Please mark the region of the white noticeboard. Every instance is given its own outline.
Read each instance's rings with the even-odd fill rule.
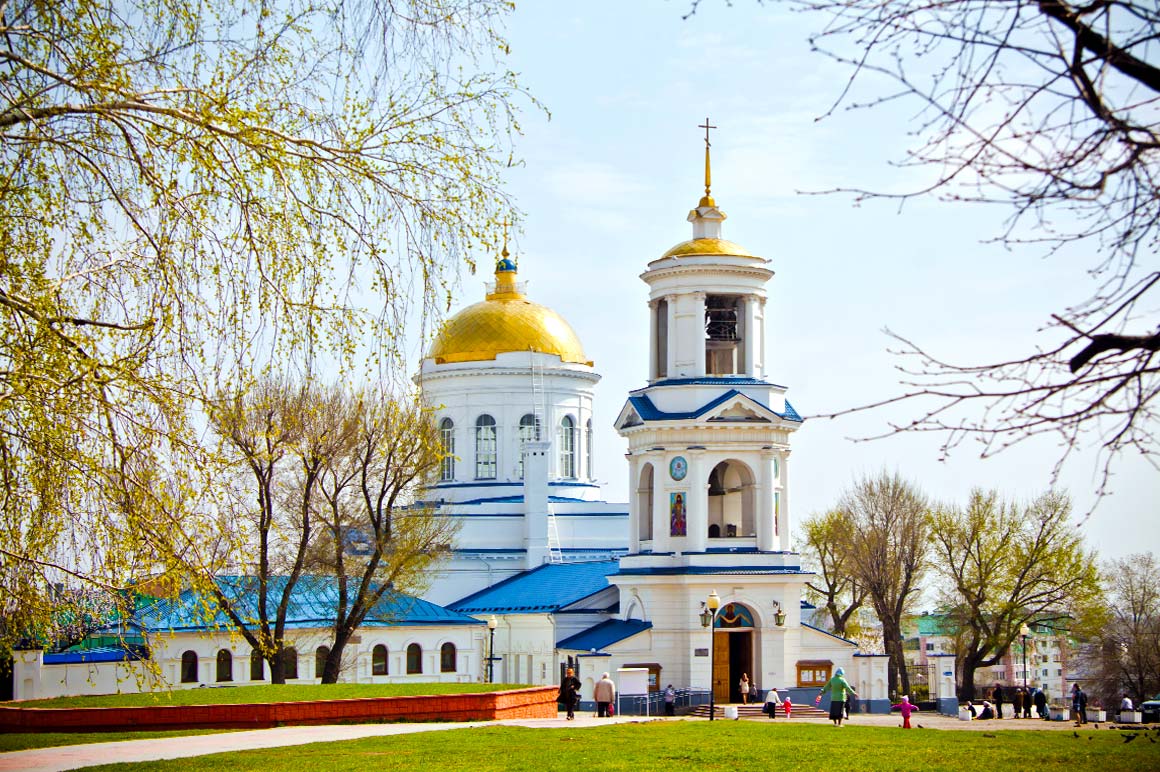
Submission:
[[[645,668],[618,668],[616,672],[617,684],[617,714],[620,715],[620,696],[649,696],[649,670]],[[649,709],[647,698],[645,704],[647,717]]]

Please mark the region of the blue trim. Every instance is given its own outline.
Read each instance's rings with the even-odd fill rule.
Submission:
[[[858,644],[852,640],[846,639],[840,636],[810,624],[803,622],[802,621],[801,626],[807,628],[852,645],[857,646]]]
[[[777,388],[787,388],[781,385],[746,376],[724,376],[722,377],[704,377],[670,378],[654,382],[648,386],[635,390],[631,393],[641,392],[648,388],[667,386],[694,385],[720,385],[724,384],[735,385],[771,386]]]
[[[742,575],[793,575],[812,574],[813,572],[801,571],[796,568],[781,567],[775,568],[764,568],[749,566],[735,566],[731,567],[678,567],[636,568],[620,569],[614,576],[631,576],[654,575],[662,576],[731,574]]]
[[[665,412],[656,407],[647,394],[640,394],[632,393],[628,400],[639,417],[643,422],[656,421],[664,421],[687,420],[698,418],[714,408],[735,397],[740,396],[781,418],[799,423],[804,422],[786,399],[785,404],[785,412],[780,413],[751,396],[734,389],[730,389],[696,410],[676,413]]]
[[[115,648],[107,647],[97,649],[51,653],[44,653],[43,658],[43,664],[48,665],[134,661],[150,659],[148,650],[141,646],[139,650],[132,648]]]
[[[498,481],[491,478],[463,483],[442,482],[426,487],[427,490],[433,490],[470,487],[523,487],[525,481]],[[548,486],[596,488],[600,488],[598,484],[569,480],[549,481]]]

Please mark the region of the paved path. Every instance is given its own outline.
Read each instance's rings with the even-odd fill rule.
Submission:
[[[0,753],[0,772],[19,770],[23,772],[58,772],[103,764],[174,759],[211,754],[412,733],[497,725],[519,726],[533,728],[585,728],[617,723],[664,720],[692,720],[703,721],[708,719],[673,719],[621,716],[611,719],[597,719],[589,715],[577,715],[576,721],[566,722],[563,717],[550,719],[517,719],[486,722],[374,724],[288,727],[179,737],[108,742]],[[1071,722],[1051,722],[1029,719],[963,722],[947,716],[918,713],[911,720],[926,729],[986,731],[1017,729],[1056,731],[1077,729]],[[902,720],[896,715],[876,715],[858,714],[847,724],[855,726],[899,727]],[[801,720],[780,717],[772,721],[791,723],[807,723]],[[1079,728],[1080,732],[1094,731],[1093,724]],[[1100,729],[1110,728],[1111,724],[1103,724]],[[771,721],[764,717],[752,721]]]

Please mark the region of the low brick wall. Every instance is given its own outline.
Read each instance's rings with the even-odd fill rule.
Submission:
[[[93,708],[36,708],[0,707],[0,732],[84,732],[169,730],[203,728],[254,729],[278,726],[353,723],[448,721],[475,721],[516,718],[551,718],[557,715],[556,686],[486,693],[351,699],[277,703]]]

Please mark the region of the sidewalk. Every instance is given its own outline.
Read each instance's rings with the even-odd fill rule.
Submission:
[[[587,728],[617,723],[674,720],[708,720],[703,719],[626,716],[598,719],[589,714],[578,714],[574,722],[565,721],[562,713],[558,719],[518,719],[484,722],[371,724],[285,727],[204,735],[99,743],[0,753],[0,772],[56,772],[104,764],[184,758],[210,754],[348,740],[370,737],[498,725],[561,729]],[[1012,719],[964,722],[952,717],[918,713],[912,717],[912,724],[926,729],[980,731],[1015,730],[1076,730],[1072,722],[1050,722],[1034,719]],[[851,726],[899,727],[902,723],[898,715],[856,714],[846,723]],[[745,719],[751,721],[805,723],[796,719]],[[1095,726],[1087,723],[1079,731],[1093,730]],[[1110,728],[1112,724],[1103,724],[1100,729]]]

